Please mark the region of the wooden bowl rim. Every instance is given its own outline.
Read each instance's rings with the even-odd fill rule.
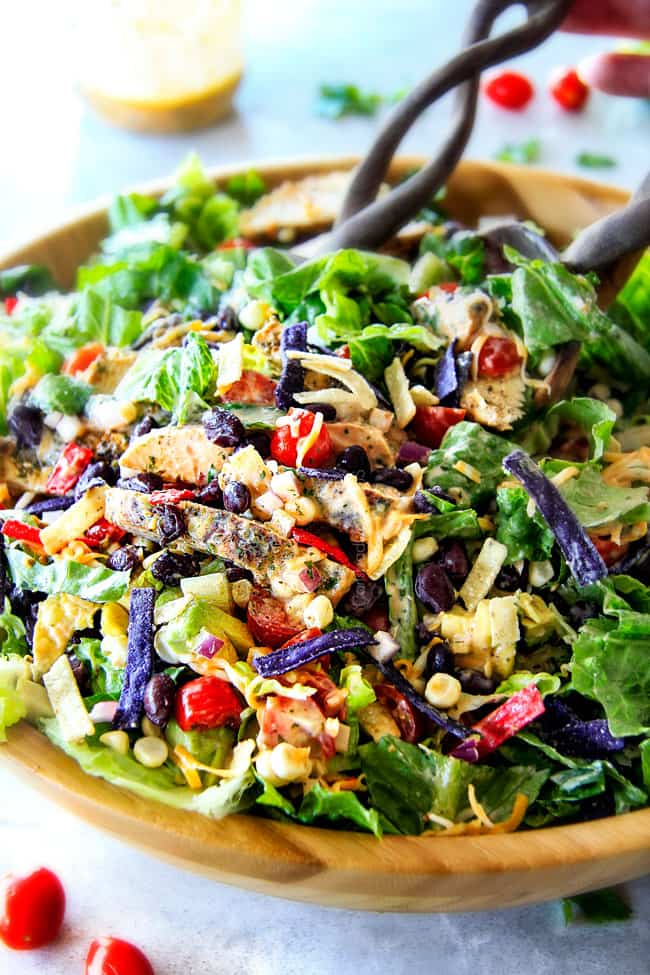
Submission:
[[[282,823],[242,813],[217,822],[194,812],[181,811],[152,800],[145,800],[88,774],[33,727],[23,722],[8,731],[8,742],[0,746],[0,754],[35,787],[102,827],[117,832],[108,815],[111,811],[122,825],[146,822],[191,843],[199,839],[217,852],[263,861],[271,872],[278,861],[342,873],[423,876],[460,873],[478,874],[551,868],[646,853],[650,848],[650,808],[593,821],[498,835],[447,837],[385,836],[380,842],[368,834]],[[209,167],[208,174],[216,181],[254,168],[270,181],[353,167],[359,159],[355,156],[323,156]],[[68,219],[0,253],[0,268],[23,260],[29,251],[45,244],[52,234],[62,235],[85,222],[91,223],[106,213],[107,199],[75,209]],[[568,185],[588,196],[605,196],[621,204],[630,196],[626,191],[588,179],[542,170],[528,170],[529,178],[564,187]],[[473,168],[507,176],[521,171],[521,167],[501,163],[463,161],[457,171],[470,175]],[[423,163],[423,156],[413,155],[396,159],[395,170],[402,173]],[[126,190],[159,194],[168,187],[170,180],[158,180]],[[157,843],[142,837],[128,840],[155,851]]]

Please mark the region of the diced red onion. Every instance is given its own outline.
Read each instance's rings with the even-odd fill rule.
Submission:
[[[316,567],[305,567],[299,574],[299,578],[305,589],[305,591],[310,593],[315,591],[321,583],[322,577],[320,573]]]
[[[203,657],[208,659],[212,659],[224,645],[224,641],[221,639],[213,635],[208,635],[197,648],[197,653]]]
[[[400,447],[397,459],[397,465],[405,466],[413,462],[420,463],[426,463],[431,452],[430,448],[412,441],[405,441]]]
[[[110,723],[113,721],[118,705],[117,701],[108,701],[100,701],[95,703],[89,715],[91,721],[95,723]]]

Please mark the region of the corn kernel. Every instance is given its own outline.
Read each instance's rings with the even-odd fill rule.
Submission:
[[[249,580],[243,579],[244,580],[239,580],[231,584],[231,592],[234,603],[241,608],[247,608],[253,588],[252,584]]]
[[[128,614],[124,608],[116,603],[109,603],[104,605],[101,611],[101,629],[104,636],[122,636],[127,632],[128,626]]]
[[[168,747],[166,742],[162,738],[150,737],[144,737],[137,740],[133,747],[134,757],[139,763],[148,768],[157,768],[163,765],[168,757]]]
[[[454,677],[448,674],[442,673],[437,673],[432,676],[427,683],[425,689],[425,698],[432,706],[447,709],[453,707],[458,701],[460,697],[462,689],[460,682]]]
[[[414,542],[412,552],[413,562],[418,563],[428,561],[435,554],[439,547],[437,541],[431,537],[418,539]]]
[[[152,723],[148,717],[144,716],[141,722],[141,729],[144,736],[149,737],[162,738],[162,733],[161,729]]]
[[[307,627],[315,627],[323,629],[333,622],[334,612],[332,604],[329,598],[324,595],[319,595],[314,598],[304,611],[304,621]]]
[[[127,755],[129,751],[130,744],[128,735],[125,731],[119,730],[114,730],[106,732],[100,736],[99,741],[103,744],[120,754]]]
[[[313,499],[305,497],[299,497],[285,502],[284,506],[284,510],[290,514],[298,525],[304,525],[309,524],[317,519],[320,513],[318,504]]]
[[[279,787],[294,781],[307,779],[312,769],[312,761],[310,757],[309,748],[298,748],[282,741],[271,750],[261,752],[256,759],[257,769],[260,775],[272,785]]]

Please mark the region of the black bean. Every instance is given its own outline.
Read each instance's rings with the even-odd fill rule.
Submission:
[[[180,579],[198,574],[199,568],[197,561],[193,556],[186,554],[174,553],[170,551],[164,551],[156,560],[151,567],[151,572],[154,578],[166,585],[174,587],[180,583]]]
[[[218,480],[215,478],[197,492],[197,501],[201,504],[218,508],[223,508],[223,494],[219,485]]]
[[[123,571],[130,570],[141,561],[141,555],[138,549],[133,546],[126,546],[115,551],[110,555],[107,561],[107,567],[115,571]]]
[[[38,446],[41,442],[43,431],[43,414],[39,409],[22,404],[18,404],[7,417],[7,423],[10,431],[13,435],[19,448],[25,447],[29,448]]]
[[[358,617],[370,610],[384,594],[384,588],[382,584],[378,582],[370,580],[356,580],[342,601],[341,606],[343,613]]]
[[[89,667],[86,661],[80,659],[74,652],[70,652],[67,656],[77,685],[82,696],[86,696],[89,692],[90,688],[90,672]]]
[[[259,453],[261,457],[265,459],[270,456],[271,448],[271,436],[267,431],[261,430],[256,430],[247,433],[245,441],[241,446],[253,446],[255,450]]]
[[[415,593],[426,608],[436,613],[447,611],[452,607],[455,599],[454,589],[445,571],[438,565],[430,562],[418,571],[415,582]]]
[[[216,408],[203,416],[203,425],[207,438],[212,442],[224,447],[237,447],[245,441],[246,433],[243,423],[236,415],[226,410]]]
[[[120,478],[117,483],[117,486],[122,489],[135,491],[143,493],[149,493],[163,488],[163,479],[157,474],[142,472],[126,478]]]
[[[251,501],[251,497],[249,489],[243,483],[236,481],[230,481],[223,490],[223,505],[225,510],[237,514],[242,514],[250,507]]]
[[[492,694],[498,685],[498,680],[494,678],[488,678],[479,671],[468,669],[461,669],[456,672],[456,676],[459,681],[464,692],[473,695],[485,695]]]
[[[179,508],[172,504],[167,503],[160,505],[160,512],[158,520],[158,526],[163,544],[169,544],[182,535],[185,530],[185,521],[183,513]]]
[[[425,664],[424,677],[427,680],[437,673],[454,674],[454,657],[449,645],[445,642],[441,642],[434,645],[429,649]]]
[[[253,573],[248,569],[233,564],[226,566],[226,576],[229,583],[245,580],[253,582],[254,578]]]
[[[439,548],[434,557],[434,561],[444,569],[447,574],[456,586],[462,584],[469,572],[469,562],[463,543],[456,540],[452,540],[446,539],[441,541]]]
[[[172,716],[176,692],[175,683],[169,675],[159,672],[151,677],[146,686],[144,696],[144,713],[154,725],[161,728],[165,727]]]
[[[337,418],[337,413],[336,409],[333,405],[326,403],[315,403],[304,404],[303,408],[313,413],[320,412],[322,415],[325,422],[334,422]]]
[[[234,310],[231,306],[227,305],[218,311],[215,324],[217,328],[230,331],[237,331],[239,327],[239,324],[236,312]]]
[[[351,445],[343,450],[341,454],[337,457],[335,465],[337,469],[356,475],[358,481],[367,481],[370,477],[371,470],[369,458],[364,448],[358,445]]]
[[[145,435],[152,431],[157,425],[153,418],[149,415],[145,415],[135,424],[132,430],[131,437],[132,440]]]
[[[513,592],[524,587],[525,581],[521,573],[516,569],[514,565],[509,565],[502,568],[498,574],[495,581],[495,588],[507,592]]]
[[[376,484],[384,484],[401,491],[409,489],[413,482],[413,478],[411,474],[405,470],[387,467],[381,468],[373,472],[371,480]]]

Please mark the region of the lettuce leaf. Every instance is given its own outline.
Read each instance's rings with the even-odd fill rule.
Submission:
[[[497,504],[497,540],[506,545],[508,552],[506,563],[511,564],[520,559],[535,561],[542,561],[550,557],[555,543],[555,536],[536,508],[532,517],[528,514],[529,494],[520,487],[497,488],[496,496]]]
[[[33,296],[39,296],[56,289],[56,285],[48,269],[42,265],[32,264],[30,265],[20,265],[0,270],[0,298],[11,297],[19,293],[23,293]]]
[[[397,323],[390,326],[378,324],[368,325],[357,335],[352,335],[348,342],[352,362],[354,367],[372,382],[378,382],[383,376],[384,370],[390,363],[394,355],[394,342],[404,342],[423,352],[438,350],[445,342],[427,327],[408,323]]]
[[[205,408],[202,398],[213,386],[216,376],[217,368],[208,346],[204,338],[190,331],[184,346],[165,349],[153,349],[143,352],[118,384],[114,394],[119,399],[153,402],[172,413],[175,422],[184,423],[191,412],[199,408]]]
[[[464,284],[479,284],[485,277],[485,243],[483,239],[471,232],[461,231],[453,234],[448,239],[439,234],[429,233],[423,237],[420,248],[420,254],[427,253],[433,253],[456,271],[460,280]]]
[[[33,390],[30,397],[32,403],[45,413],[58,412],[68,415],[77,415],[81,414],[91,394],[92,390],[88,384],[66,375],[49,373],[41,378]]]
[[[88,664],[90,671],[90,684],[92,695],[104,698],[119,699],[124,679],[124,669],[116,668],[108,658],[102,653],[100,639],[84,637],[74,647],[74,652],[77,657]]]
[[[9,599],[5,597],[4,610],[0,615],[0,653],[7,655],[11,654],[24,655],[29,652],[26,636],[26,631],[23,621],[12,612]]]
[[[589,464],[581,469],[579,474],[560,486],[560,492],[583,526],[587,528],[594,527],[619,519],[625,523],[650,520],[650,504],[647,500],[647,488],[619,487],[607,484],[598,470]],[[544,463],[544,472],[548,475],[553,468]]]
[[[446,493],[451,489],[460,489],[462,493],[461,507],[474,507],[483,501],[489,501],[494,495],[497,485],[505,478],[501,463],[516,446],[504,438],[487,431],[477,423],[463,421],[448,429],[439,448],[431,452],[424,478],[425,486],[432,487],[437,485]],[[477,483],[453,468],[460,461],[469,464],[479,472],[481,480]]]
[[[609,314],[647,350],[650,351],[650,331],[647,326],[650,319],[650,251],[646,251],[630,277],[609,310]]]
[[[0,657],[0,742],[6,741],[6,729],[12,726],[25,717],[27,712],[25,704],[17,688],[17,683],[21,678],[29,676],[29,670],[26,666],[26,661],[21,657]]]
[[[577,397],[567,401],[563,400],[557,403],[549,411],[547,415],[575,424],[584,430],[589,437],[592,460],[601,460],[616,421],[616,416],[606,403],[590,397]]]
[[[616,736],[640,735],[650,732],[650,614],[621,612],[617,620],[597,618],[589,620],[581,629],[573,647],[573,654],[570,665],[573,687],[580,693],[600,703],[604,709],[611,733]]]
[[[101,603],[117,601],[125,595],[128,587],[130,575],[129,571],[115,571],[99,566],[89,566],[69,560],[59,559],[43,564],[16,548],[9,548],[5,553],[10,573],[14,583],[18,588],[51,594],[63,592],[73,595],[79,595],[93,602]]]
[[[382,833],[378,812],[374,809],[367,809],[354,792],[346,791],[334,792],[317,782],[304,797],[297,815],[298,820],[305,824],[320,824],[341,822],[344,826],[351,823],[363,830],[371,832],[379,838]]]

